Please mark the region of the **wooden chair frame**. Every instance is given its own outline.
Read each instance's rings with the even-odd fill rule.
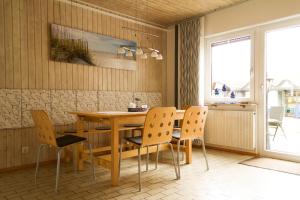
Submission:
[[[194,139],[198,139],[202,142],[202,146],[203,154],[205,158],[207,170],[209,170],[209,167],[206,152],[204,138],[204,129],[208,112],[208,107],[206,106],[191,106],[186,109],[180,130],[180,138],[174,138],[173,136],[173,139],[177,139],[177,162],[178,176],[180,180],[180,159],[179,155],[180,151],[180,145],[181,141],[184,141],[189,139],[193,140]],[[174,129],[177,130],[179,129]]]
[[[61,147],[59,147],[57,143],[55,130],[53,125],[46,112],[42,110],[32,110],[31,113],[37,130],[40,143],[37,154],[36,164],[35,177],[35,184],[37,184],[37,178],[39,170],[40,153],[44,146],[45,147],[55,147],[57,151],[57,164],[56,173],[55,192],[59,191],[58,190],[59,177],[60,171],[60,167],[61,153],[64,148],[73,145],[73,146],[78,144],[79,142],[68,145]],[[93,174],[94,180],[95,178],[95,171],[93,158],[92,145],[86,142],[88,141],[86,140],[79,143],[84,143],[88,146],[90,154],[91,169]],[[74,169],[76,172],[77,168],[77,161],[73,159]]]
[[[159,148],[160,144],[169,144],[171,151],[173,159],[173,163],[176,176],[178,180],[178,176],[174,154],[173,145],[171,144],[172,136],[172,132],[174,124],[176,109],[175,107],[156,107],[149,110],[146,117],[145,122],[143,130],[142,128],[141,144],[132,143],[138,147],[138,175],[139,191],[141,191],[141,148],[145,147],[147,148],[146,171],[148,171],[149,150],[149,146],[157,146],[156,156],[156,160],[155,169],[157,169],[158,163],[159,152]],[[119,169],[121,168],[122,152],[122,144],[120,148],[119,163]],[[132,142],[129,137],[126,141]]]

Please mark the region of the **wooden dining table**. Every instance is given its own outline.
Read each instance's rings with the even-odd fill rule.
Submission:
[[[84,120],[85,121],[109,120],[111,127],[111,154],[102,157],[103,160],[106,161],[108,167],[111,171],[111,184],[116,187],[119,183],[119,141],[120,137],[119,128],[124,124],[134,123],[135,124],[140,123],[144,123],[147,112],[132,112],[110,111],[105,112],[69,112],[69,113],[77,116],[77,124],[83,124]],[[184,151],[186,155],[186,163],[189,164],[192,162],[192,143],[190,140],[185,143]],[[137,152],[135,150],[127,151],[122,152],[122,158],[137,156]],[[175,119],[178,120],[183,119],[184,114],[184,110],[177,110]],[[84,131],[83,128],[78,128],[82,130],[77,130],[77,134],[83,134]],[[156,148],[149,148],[149,152],[151,153],[156,151]],[[80,148],[77,150],[79,156],[82,150],[84,149]],[[144,151],[142,149],[142,154],[146,153],[145,148]],[[163,148],[167,149],[167,146],[163,146]],[[77,161],[77,162],[79,166],[79,161]],[[84,127],[82,126],[76,126],[79,127]]]

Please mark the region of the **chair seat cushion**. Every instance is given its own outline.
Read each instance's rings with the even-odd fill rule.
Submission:
[[[58,147],[62,147],[73,144],[81,142],[86,140],[86,138],[73,135],[64,135],[64,136],[56,138],[57,145]]]
[[[122,126],[127,127],[141,127],[144,125],[142,124],[125,124]]]
[[[99,126],[94,129],[98,130],[111,130],[111,126],[107,125],[108,126]]]
[[[174,128],[180,128],[180,125],[174,125]]]
[[[138,136],[134,137],[126,138],[126,140],[130,142],[135,144],[140,145],[142,144],[142,136]]]
[[[178,130],[174,130],[172,134],[172,137],[175,139],[180,139],[181,132]]]
[[[268,124],[271,126],[278,126],[282,123],[281,122],[275,119],[268,119]]]

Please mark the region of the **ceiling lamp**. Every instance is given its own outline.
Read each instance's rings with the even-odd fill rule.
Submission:
[[[151,56],[151,57],[156,58],[158,55],[159,54],[155,51],[152,51]]]
[[[136,55],[143,55],[143,51],[142,48],[137,48],[136,53]]]
[[[120,54],[125,54],[126,52],[124,48],[123,47],[119,47],[117,50],[117,53]]]
[[[141,59],[147,59],[148,58],[147,54],[142,54]]]
[[[157,55],[156,60],[163,60],[163,58],[162,54],[158,54],[158,57]]]
[[[125,55],[127,57],[133,57],[133,55],[132,51],[128,50]]]

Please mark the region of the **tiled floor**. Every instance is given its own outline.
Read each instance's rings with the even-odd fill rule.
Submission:
[[[94,200],[99,199],[114,199],[137,200],[144,199],[148,200],[155,199],[173,199],[226,200],[247,200],[300,199],[299,187],[300,183],[300,176],[283,173],[236,164],[240,161],[249,158],[249,156],[241,155],[213,150],[208,150],[208,156],[210,167],[210,171],[205,171],[205,163],[200,149],[194,149],[193,156],[193,164],[189,165],[183,165],[181,169],[182,180],[175,180],[174,167],[167,163],[159,163],[159,170],[153,170],[146,173],[142,173],[142,183],[143,187],[142,192],[138,192],[137,181],[137,161],[134,159],[123,161],[121,183],[119,187],[110,187],[109,172],[101,167],[97,168],[97,177],[96,181],[92,181],[89,171],[82,172],[74,174],[70,163],[62,164],[63,168],[60,181],[59,194],[54,194],[55,165],[42,166],[39,180],[37,186],[34,185],[34,169],[26,169],[10,172],[0,174],[0,199],[28,199],[32,200],[37,199],[43,200],[48,199],[90,199]],[[151,169],[155,167],[151,164]]]

